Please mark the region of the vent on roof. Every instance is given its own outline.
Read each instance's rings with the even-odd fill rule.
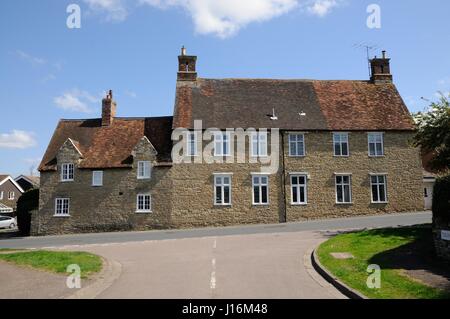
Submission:
[[[278,120],[278,118],[275,113],[275,109],[273,107],[273,112],[271,116],[270,117],[271,120]]]

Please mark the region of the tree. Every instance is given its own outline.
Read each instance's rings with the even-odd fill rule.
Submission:
[[[24,236],[29,236],[31,228],[31,211],[37,209],[39,205],[39,189],[30,189],[21,195],[17,202],[17,217],[18,225],[20,233]]]
[[[424,112],[420,112],[412,114],[417,126],[417,131],[414,137],[413,145],[421,148],[424,153],[432,153],[433,157],[429,164],[432,169],[440,172],[444,172],[450,169],[450,94],[446,97],[442,92],[439,101],[431,103],[428,111]]]

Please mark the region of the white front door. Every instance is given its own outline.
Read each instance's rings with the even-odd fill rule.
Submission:
[[[432,183],[424,183],[424,202],[425,210],[431,210],[432,208],[433,189],[434,184]]]

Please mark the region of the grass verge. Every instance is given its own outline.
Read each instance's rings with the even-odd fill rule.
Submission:
[[[102,261],[100,257],[96,255],[84,252],[66,252],[44,251],[28,251],[26,252],[4,253],[0,255],[0,259],[9,262],[14,263],[20,266],[27,266],[56,273],[67,273],[67,266],[74,264],[79,265],[81,270],[81,278],[87,278],[92,274],[100,271],[102,267]]]
[[[381,229],[341,234],[334,237],[320,245],[317,251],[318,257],[322,265],[347,285],[359,291],[370,298],[383,299],[429,299],[450,298],[450,293],[427,285],[407,275],[403,268],[413,269],[418,258],[414,257],[418,253],[416,249],[432,250],[431,227],[422,225],[413,227]],[[369,289],[366,283],[368,276],[367,267],[372,264],[378,264],[381,269],[381,289]],[[351,259],[336,259],[329,254],[335,252],[349,252],[355,257]]]

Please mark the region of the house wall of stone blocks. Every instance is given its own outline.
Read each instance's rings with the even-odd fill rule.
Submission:
[[[92,187],[92,169],[76,167],[80,160],[80,155],[70,143],[61,148],[57,157],[58,164],[70,162],[76,163],[73,182],[60,182],[60,170],[41,173],[39,213],[33,217],[32,233],[38,235],[108,231],[181,228],[288,222],[316,219],[401,212],[423,211],[422,184],[422,171],[419,151],[408,144],[413,132],[384,132],[384,156],[375,158],[368,157],[367,132],[349,132],[350,157],[334,157],[332,132],[314,131],[305,133],[306,157],[290,157],[288,153],[288,132],[283,132],[281,153],[278,159],[280,168],[269,176],[269,204],[261,206],[252,205],[252,173],[261,172],[261,164],[256,163],[174,164],[170,166],[162,166],[158,164],[150,142],[142,140],[133,151],[133,163],[131,168],[115,168],[103,170],[103,187]],[[232,173],[231,206],[214,206],[214,173]],[[304,172],[308,174],[307,191],[307,205],[291,205],[290,176],[291,172]],[[350,173],[352,177],[352,204],[336,204],[335,191],[335,173]],[[388,202],[384,204],[371,204],[370,173],[386,173]],[[140,193],[150,193],[152,197],[152,213],[136,213],[136,196]],[[151,180],[137,180],[137,164],[138,160],[150,160],[153,166]],[[56,197],[70,198],[70,217],[54,217]]]

